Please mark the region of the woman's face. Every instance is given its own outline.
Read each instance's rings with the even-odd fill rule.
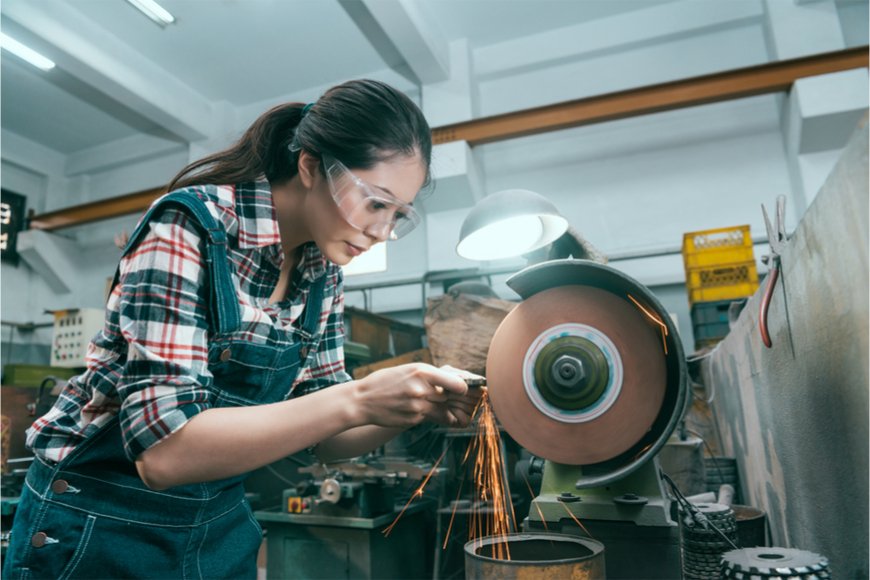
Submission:
[[[389,239],[391,232],[390,221],[401,218],[410,210],[400,206],[412,203],[425,181],[426,169],[419,155],[397,157],[379,163],[370,169],[348,169],[325,160],[327,178],[320,169],[312,173],[312,186],[306,201],[310,232],[315,242],[326,257],[335,264],[344,265],[376,244]],[[384,204],[379,200],[392,200],[394,204]],[[376,197],[365,198],[373,192]]]

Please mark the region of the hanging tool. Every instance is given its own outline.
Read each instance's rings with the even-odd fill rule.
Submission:
[[[762,210],[770,247],[770,254],[762,258],[769,268],[767,285],[760,304],[759,315],[759,328],[763,343],[769,348],[773,345],[768,330],[767,318],[769,305],[772,298],[773,291],[780,274],[781,266],[781,254],[787,240],[785,229],[785,205],[786,199],[784,195],[778,195],[776,201],[775,227],[771,225],[767,211],[762,203]]]

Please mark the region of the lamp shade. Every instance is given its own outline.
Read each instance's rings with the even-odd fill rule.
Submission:
[[[460,256],[473,260],[493,260],[519,256],[542,247],[558,239],[568,229],[568,223],[551,202],[539,194],[523,189],[510,189],[491,194],[477,203],[462,223],[457,251]]]

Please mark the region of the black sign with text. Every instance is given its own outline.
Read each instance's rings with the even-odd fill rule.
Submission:
[[[26,198],[22,195],[4,189],[0,191],[0,257],[4,261],[17,265],[19,257],[17,251],[17,235],[24,227]]]

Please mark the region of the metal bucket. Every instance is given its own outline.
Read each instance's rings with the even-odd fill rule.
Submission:
[[[465,546],[465,577],[470,580],[482,579],[577,580],[605,579],[604,545],[599,542],[588,538],[550,533],[518,533],[505,536],[490,536],[469,541]],[[510,559],[495,557],[496,553],[510,553]]]
[[[766,536],[766,513],[762,510],[751,506],[741,505],[732,505],[731,507],[735,515],[737,527],[737,544],[740,548],[759,547],[763,547],[767,545]]]

